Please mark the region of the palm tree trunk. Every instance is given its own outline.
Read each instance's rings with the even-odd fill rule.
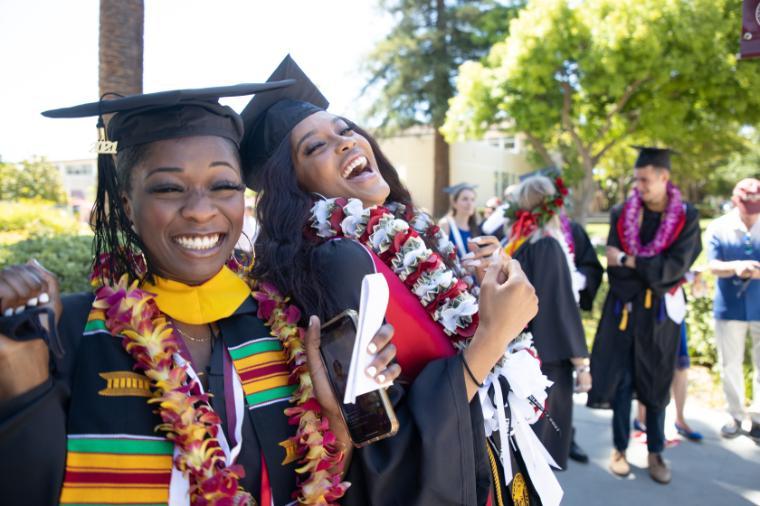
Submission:
[[[142,93],[143,65],[144,0],[100,0],[99,57],[99,86],[100,94],[111,93],[117,93],[123,95]]]

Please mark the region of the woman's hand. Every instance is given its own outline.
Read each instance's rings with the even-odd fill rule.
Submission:
[[[462,258],[462,266],[466,269],[474,273],[479,284],[482,283],[486,270],[499,254],[502,250],[499,240],[493,235],[476,237],[468,240],[468,248],[469,252]]]
[[[320,331],[321,325],[318,317],[311,316],[304,343],[308,366],[312,380],[316,397],[329,421],[331,429],[335,434],[338,440],[340,448],[344,451],[347,459],[351,454],[352,444],[347,426],[342,417],[340,409],[340,400],[335,397],[324,365],[319,350],[321,338]],[[368,352],[376,355],[369,368],[365,373],[374,378],[379,384],[394,380],[402,373],[399,365],[392,362],[396,354],[396,348],[391,342],[393,331],[392,325],[384,324],[373,338],[368,347]]]
[[[0,271],[0,316],[8,316],[20,313],[27,307],[40,306],[51,306],[56,316],[56,325],[61,313],[61,302],[58,282],[54,275],[46,270],[33,259],[26,264],[10,266]],[[41,339],[17,341],[0,333],[0,400],[7,400],[22,394],[43,383],[49,376],[49,353],[46,343]]]
[[[538,312],[538,300],[534,288],[522,270],[518,261],[505,255],[495,258],[486,271],[481,287],[479,305],[479,316],[480,322],[475,338],[480,338],[479,334],[485,336],[495,344],[501,355],[512,340],[522,331]]]
[[[480,289],[479,312],[480,323],[470,345],[464,353],[464,357],[472,371],[481,382],[504,353],[509,343],[520,334],[538,312],[538,300],[534,288],[521,269],[519,262],[504,255],[496,258],[487,269]],[[477,390],[477,385],[470,379],[466,379],[468,398],[472,398]],[[470,377],[465,370],[466,378]]]

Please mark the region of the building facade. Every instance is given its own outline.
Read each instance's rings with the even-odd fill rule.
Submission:
[[[482,140],[455,142],[450,145],[450,184],[464,182],[477,184],[477,205],[481,206],[492,196],[502,196],[504,188],[518,181],[519,175],[533,171],[536,167],[528,161],[521,137],[508,136],[501,133],[492,132]],[[433,209],[433,156],[434,150],[433,131],[428,128],[407,130],[399,135],[377,138],[383,151],[396,168],[402,180],[412,194],[417,205],[428,210]]]

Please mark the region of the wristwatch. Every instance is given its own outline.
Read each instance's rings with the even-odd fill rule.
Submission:
[[[626,266],[626,262],[628,257],[626,253],[625,252],[621,252],[618,257],[618,262],[620,266],[624,267]]]

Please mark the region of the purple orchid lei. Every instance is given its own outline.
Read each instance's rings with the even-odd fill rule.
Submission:
[[[563,211],[560,215],[561,230],[569,249],[571,253],[574,253],[574,248],[575,248],[571,224],[569,217]]]
[[[653,240],[645,245],[641,245],[640,234],[640,224],[639,220],[643,209],[643,202],[637,189],[634,189],[633,194],[626,200],[623,210],[623,227],[624,242],[628,254],[646,257],[652,257],[662,252],[671,242],[676,229],[684,214],[684,209],[680,191],[674,184],[668,182],[667,189],[668,203],[663,217]]]

